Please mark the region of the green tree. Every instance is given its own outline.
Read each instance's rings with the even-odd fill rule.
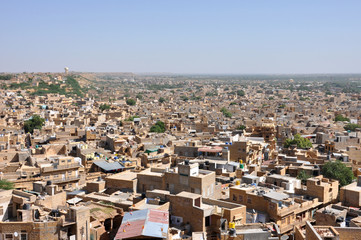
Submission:
[[[6,75],[0,75],[0,80],[10,80],[12,77],[12,75],[8,74]]]
[[[352,123],[348,123],[345,127],[344,125],[344,129],[347,131],[355,131],[357,127],[358,128],[361,128],[361,125]]]
[[[225,117],[230,118],[232,117],[232,113],[228,111],[229,110],[224,107],[222,107],[220,111],[222,112]]]
[[[137,94],[136,97],[137,99],[142,100],[143,99],[143,95],[141,94]]]
[[[166,129],[165,130],[165,126],[164,122],[160,121],[156,121],[158,122],[150,128],[150,132],[163,133],[164,133]]]
[[[139,118],[139,116],[135,116],[137,115],[133,116],[132,116],[127,119],[123,120],[126,121],[134,121],[134,118]]]
[[[237,130],[242,130],[246,129],[246,126],[245,125],[241,125],[237,127]]]
[[[3,179],[5,180],[0,180],[0,189],[6,190],[10,190],[14,188],[14,186],[13,182],[8,182],[10,181]]]
[[[245,96],[245,94],[244,90],[238,90],[237,93],[238,96]]]
[[[293,139],[289,138],[290,139],[286,139],[284,146],[286,148],[290,147],[292,145],[297,145],[297,148],[303,148],[301,149],[311,148],[312,146],[312,144],[309,139],[301,137],[299,134],[296,134]]]
[[[111,106],[107,104],[101,104],[99,107],[99,108],[101,111],[108,110],[112,107]]]
[[[179,97],[181,98],[181,99],[186,102],[187,101],[190,99],[186,96],[183,95]]]
[[[343,117],[343,116],[339,114],[339,116],[338,114],[335,118],[336,123],[338,121],[346,121],[350,122],[350,119],[346,117]]]
[[[39,115],[33,115],[30,119],[24,122],[24,129],[26,133],[33,133],[34,129],[41,129],[45,121],[45,119],[40,117]]]
[[[158,101],[161,103],[165,102],[167,100],[165,98],[161,97],[160,97]]]
[[[303,169],[302,172],[301,170],[297,177],[297,179],[300,179],[302,183],[303,184],[305,185],[308,178],[311,178],[312,176],[307,174]]]
[[[134,106],[136,104],[136,100],[130,98],[126,100],[126,104],[130,106]]]
[[[354,176],[352,170],[343,163],[341,161],[337,160],[338,161],[327,162],[322,168],[322,173],[324,177],[333,179],[339,181],[340,186],[344,186],[350,184],[354,178]]]

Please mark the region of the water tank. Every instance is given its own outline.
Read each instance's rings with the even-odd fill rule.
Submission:
[[[230,229],[234,229],[235,227],[235,223],[233,222],[229,222],[229,227]]]
[[[50,180],[48,180],[46,184],[47,186],[52,185],[52,181]]]
[[[189,165],[189,160],[186,160],[184,161],[185,165]]]

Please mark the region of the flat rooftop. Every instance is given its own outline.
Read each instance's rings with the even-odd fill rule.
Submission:
[[[111,175],[111,176],[106,177],[106,179],[110,179],[127,180],[132,180],[137,178],[137,173],[129,171],[126,171],[119,173]]]

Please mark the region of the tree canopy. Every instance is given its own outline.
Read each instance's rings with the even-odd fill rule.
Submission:
[[[244,90],[238,90],[237,93],[238,96],[245,96],[245,94]]]
[[[242,130],[246,129],[246,126],[245,125],[241,125],[237,127],[237,130]]]
[[[161,97],[160,97],[158,101],[161,103],[165,102],[167,100],[165,98]]]
[[[303,170],[301,171],[300,172],[297,177],[297,179],[300,179],[301,180],[302,184],[306,184],[307,179],[312,177],[312,176],[308,174]]]
[[[180,95],[181,100],[185,101],[185,102],[189,100],[190,99],[186,96],[182,95],[181,97]]]
[[[230,118],[232,117],[232,113],[227,109],[224,107],[223,106],[220,110],[223,114],[225,117]]]
[[[107,110],[111,108],[111,106],[107,104],[101,104],[99,108],[101,111]]]
[[[329,162],[324,165],[322,169],[322,173],[325,177],[340,181],[339,182],[340,186],[344,186],[350,184],[352,181],[354,177],[352,170],[340,161],[338,160],[336,161]]]
[[[355,131],[357,127],[358,128],[361,128],[361,125],[352,123],[348,123],[345,127],[344,125],[344,129],[348,131],[348,130],[351,131]]]
[[[163,133],[164,133],[166,129],[165,130],[165,126],[164,122],[160,121],[156,121],[158,122],[150,128],[150,132]]]
[[[125,121],[134,121],[134,118],[139,118],[139,116],[135,115],[136,116],[132,116],[124,120]]]
[[[350,119],[339,114],[339,116],[338,114],[335,118],[336,123],[338,121],[346,121],[350,122]]]
[[[293,139],[289,138],[290,139],[286,139],[284,146],[286,148],[290,147],[292,145],[297,145],[297,148],[304,148],[302,149],[311,148],[312,146],[312,144],[309,139],[301,137],[299,134],[296,134]]]
[[[130,106],[134,106],[136,104],[136,100],[130,98],[126,100],[126,104]]]
[[[41,129],[45,121],[45,119],[40,117],[39,115],[33,115],[30,119],[24,122],[24,129],[26,133],[33,133],[34,129]]]

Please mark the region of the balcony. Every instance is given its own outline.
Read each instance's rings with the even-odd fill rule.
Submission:
[[[74,164],[59,165],[55,165],[50,167],[46,167],[42,168],[42,172],[45,173],[57,171],[72,169],[81,167],[80,163],[72,163]]]

